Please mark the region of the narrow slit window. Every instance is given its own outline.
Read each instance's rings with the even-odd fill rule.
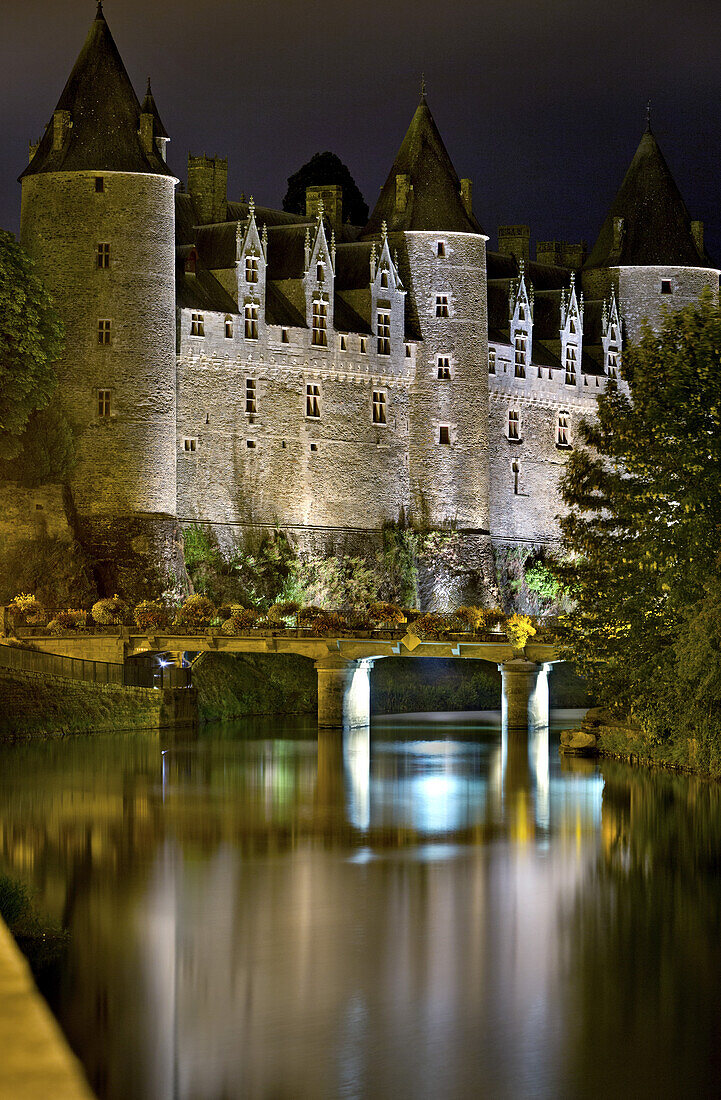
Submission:
[[[374,424],[380,424],[384,425],[387,423],[386,414],[386,404],[387,396],[385,391],[373,390],[373,402],[372,419]]]
[[[450,427],[447,425],[441,425],[439,428],[439,444],[444,445],[450,445],[451,440],[450,437]]]
[[[520,413],[516,410],[509,410],[508,417],[508,440],[518,441],[520,438]]]
[[[111,389],[99,389],[97,392],[97,408],[98,416],[103,419],[111,417]]]
[[[102,346],[106,346],[111,344],[112,326],[111,320],[105,319],[98,320],[98,327],[97,331],[98,337],[98,344]]]
[[[318,347],[327,347],[327,314],[328,308],[327,303],[320,301],[313,301],[312,331],[312,345]]]
[[[95,177],[95,193],[103,193],[105,189],[104,188],[104,177]]]
[[[437,257],[441,258],[446,256],[446,247],[445,242],[441,240],[437,242]]]
[[[378,354],[383,355],[390,355],[391,349],[391,343],[390,336],[391,332],[390,325],[390,314],[379,312],[377,316],[377,346]]]
[[[451,374],[450,357],[446,356],[439,356],[437,360],[437,376],[438,380],[451,380]]]
[[[255,378],[246,378],[246,393],[245,410],[246,414],[257,414],[257,386]]]
[[[445,318],[449,317],[449,313],[448,294],[440,294],[436,296],[436,318]]]
[[[259,309],[257,305],[253,304],[246,304],[244,308],[244,326],[245,338],[254,340],[258,338],[258,317]]]
[[[193,336],[204,337],[204,315],[201,313],[194,313],[191,314],[191,324],[190,335]]]
[[[367,337],[360,337],[360,350],[361,354],[367,354]]]
[[[489,348],[488,357],[488,374],[496,374],[496,348]]]
[[[231,316],[226,316],[225,321],[225,326],[224,330],[226,339],[233,339],[234,328],[233,319]]]
[[[512,463],[513,487],[514,495],[519,495],[519,477],[520,469],[519,464],[516,460]]]
[[[347,337],[344,335],[340,335],[340,351],[347,351]]]
[[[289,337],[289,332],[287,328],[283,328],[281,331],[281,343],[287,344],[290,342]]]
[[[245,259],[245,280],[247,283],[254,284],[258,282],[259,276],[258,257],[251,255],[247,255]]]
[[[321,404],[320,406],[321,394],[320,385],[309,383],[306,386],[306,417],[311,418],[320,418],[321,414]]]
[[[110,266],[110,243],[99,243],[96,247],[96,265],[98,269],[108,269]]]

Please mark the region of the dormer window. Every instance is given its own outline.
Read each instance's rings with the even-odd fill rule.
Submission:
[[[322,263],[318,263],[316,269],[316,276],[317,282],[321,284],[324,283],[325,276],[324,271],[324,266]]]
[[[377,349],[379,355],[390,355],[391,349],[391,341],[390,314],[385,312],[379,312],[377,316]]]
[[[526,374],[527,350],[527,337],[525,332],[520,332],[516,334],[514,344],[514,355],[515,377],[520,378],[525,378]]]
[[[607,372],[609,377],[615,378],[618,376],[619,358],[619,352],[614,350],[609,350],[608,355],[608,361]]]
[[[571,335],[576,335],[577,331],[575,320],[571,319],[569,323],[569,331]]]
[[[568,346],[566,349],[566,359],[565,366],[566,374],[565,381],[567,385],[576,385],[576,377],[577,355],[575,346]]]
[[[314,301],[313,306],[312,329],[312,342],[313,346],[322,347],[327,347],[327,304],[321,301]]]
[[[257,283],[259,278],[258,265],[258,260],[256,256],[248,255],[245,260],[245,279],[247,283]]]
[[[519,304],[518,315],[520,321],[525,321],[526,317],[524,304]]]
[[[380,287],[383,289],[388,289],[389,285],[389,278],[387,270],[382,270],[380,277]]]
[[[253,303],[244,305],[244,333],[246,339],[258,339],[258,319],[259,307]]]

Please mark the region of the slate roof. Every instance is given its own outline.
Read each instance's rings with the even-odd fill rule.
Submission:
[[[169,135],[166,130],[160,117],[151,88],[151,82],[149,77],[145,97],[141,106],[141,113],[146,114],[152,114],[155,120],[154,132],[154,136],[165,139],[169,139]]]
[[[185,262],[193,250],[193,246],[176,247],[176,306],[180,308],[206,310],[228,314],[238,314],[238,308],[232,297],[211,273],[203,267],[202,262],[197,262],[195,273],[185,272]]]
[[[69,111],[72,124],[62,150],[53,150],[53,120],[48,125],[35,154],[20,178],[44,172],[67,171],[117,171],[173,175],[157,151],[146,154],[141,146],[139,128],[141,108],[99,4],[98,12],[57,105],[57,110]]]
[[[584,268],[654,265],[683,266],[714,266],[705,251],[699,252],[692,236],[690,216],[653,133],[648,129],[643,135],[620,188],[613,202]],[[614,220],[617,216],[625,219],[620,248],[614,248]]]
[[[480,227],[474,216],[467,214],[460,195],[460,182],[427,104],[423,96],[410,124],[368,223],[361,235],[368,236],[380,234],[382,222],[386,221],[389,232],[412,230],[430,230],[481,233]],[[408,174],[413,189],[409,192],[406,210],[396,210],[396,177],[400,174]]]

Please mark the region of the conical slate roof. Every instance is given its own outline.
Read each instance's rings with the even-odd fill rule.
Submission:
[[[482,232],[475,218],[467,214],[460,195],[460,182],[423,94],[364,233],[367,236],[379,233],[384,220],[387,224],[389,232],[409,230],[430,230],[478,233]],[[411,185],[405,210],[398,210],[396,203],[396,175],[408,175]]]
[[[53,150],[53,121],[49,124],[34,156],[20,178],[43,172],[68,171],[119,171],[173,175],[156,150],[145,155],[139,137],[140,105],[103,14],[100,2],[96,17],[61,96],[56,109],[69,112],[71,125],[62,149]]]
[[[657,265],[672,266],[713,266],[707,254],[698,250],[691,232],[691,220],[684,202],[650,127],[644,134],[584,268]],[[614,241],[614,220],[624,218],[619,247]]]
[[[148,80],[146,94],[141,107],[142,114],[151,114],[154,118],[155,122],[154,131],[154,136],[158,138],[169,139],[169,135],[166,130],[160,117],[152,92],[150,78]]]

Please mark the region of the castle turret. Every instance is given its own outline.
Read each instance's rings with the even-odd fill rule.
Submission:
[[[463,531],[488,531],[488,440],[487,311],[485,247],[486,239],[469,209],[470,185],[462,187],[423,94],[364,234],[377,237],[386,223],[389,242],[400,254],[401,275],[412,303],[407,313],[407,323],[420,339],[409,410],[409,450],[412,520],[419,524],[435,526],[453,525]]]
[[[174,209],[175,178],[165,163],[166,134],[149,87],[141,108],[99,4],[97,15],[44,135],[22,177],[21,242],[33,258],[65,324],[67,350],[58,365],[58,398],[74,428],[78,460],[70,484],[81,537],[93,552],[102,585],[142,588],[150,562],[160,553],[166,560],[173,554],[173,519],[176,507]],[[126,553],[127,576],[113,566]]]
[[[656,329],[661,325],[663,307],[678,309],[694,301],[706,286],[718,292],[719,272],[704,249],[702,223],[692,221],[651,128],[650,120],[583,270],[583,286],[588,298],[605,299],[615,292],[626,336],[633,341],[639,339],[644,318]]]

